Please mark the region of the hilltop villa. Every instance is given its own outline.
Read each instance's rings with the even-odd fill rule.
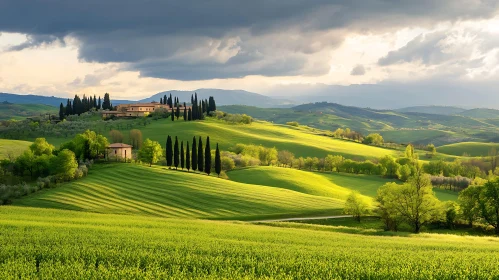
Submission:
[[[159,109],[165,109],[170,111],[171,109],[169,105],[165,104],[161,104],[157,102],[153,101],[154,102],[146,103],[124,104],[117,105],[117,111],[103,111],[102,114],[103,117],[108,117],[112,116],[121,117],[142,117],[146,116],[155,111]],[[190,109],[190,105],[185,108]],[[180,107],[183,112],[184,108]],[[177,108],[173,108],[174,110]]]

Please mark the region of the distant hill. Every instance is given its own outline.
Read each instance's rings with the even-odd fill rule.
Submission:
[[[0,120],[23,119],[27,117],[36,116],[47,113],[57,114],[58,110],[56,107],[42,104],[15,104],[5,101],[0,102]]]
[[[211,95],[215,98],[217,105],[221,106],[226,105],[236,105],[257,106],[262,108],[285,107],[290,107],[295,105],[292,101],[281,99],[276,99],[255,93],[242,90],[233,90],[211,89],[198,89],[193,91],[181,91],[175,90],[160,92],[148,98],[143,99],[138,101],[143,102],[159,101],[165,94],[179,97],[181,102],[190,102],[191,95],[197,93],[199,99],[208,99]]]
[[[407,107],[399,109],[393,110],[395,111],[403,113],[423,113],[428,114],[449,115],[454,115],[461,114],[467,110],[462,108],[449,106],[415,106],[411,107]]]
[[[0,93],[0,103],[5,101],[10,103],[19,104],[42,104],[52,106],[59,106],[61,102],[66,105],[67,98],[56,97],[54,96],[28,95],[17,94],[5,93]],[[111,95],[111,101],[113,105],[122,104],[126,104],[135,102],[136,101],[124,100],[114,100]],[[102,97],[105,95],[103,93]]]
[[[467,110],[458,114],[459,115],[473,118],[482,119],[494,119],[499,118],[499,110],[493,109],[480,108],[476,108],[476,109]]]

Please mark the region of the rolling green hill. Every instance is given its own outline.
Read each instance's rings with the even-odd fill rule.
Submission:
[[[432,114],[408,111],[407,112],[380,110],[355,107],[323,102],[307,104],[285,109],[268,109],[245,106],[221,106],[220,110],[230,113],[245,113],[258,119],[270,121],[275,123],[284,124],[291,121],[296,121],[302,124],[321,129],[331,130],[347,127],[365,134],[379,132],[387,135],[387,140],[398,143],[430,144],[441,145],[465,141],[491,141],[499,131],[499,123],[493,119],[481,119],[459,115],[452,115],[446,111],[441,114]]]
[[[26,141],[14,140],[0,139],[0,160],[9,157],[9,155],[13,157],[14,158],[18,156],[26,150],[33,143]]]
[[[359,175],[339,173],[323,173],[303,171],[289,168],[269,167],[254,167],[231,171],[227,173],[230,179],[239,182],[270,186],[293,190],[305,193],[336,198],[345,200],[352,191],[357,191],[368,198],[375,198],[378,188],[388,182],[394,182],[394,180],[385,179],[378,176]],[[458,193],[435,189],[435,192],[438,198],[443,201],[452,200],[457,200]]]
[[[0,245],[0,279],[7,279],[172,279],[289,279],[293,278],[326,279],[444,279],[486,279],[499,277],[499,243],[497,238],[430,234],[408,235],[396,237],[380,236],[368,236],[383,233],[367,230],[286,223],[259,225],[237,222],[208,221],[89,213],[62,210],[6,206],[0,208]]]
[[[447,154],[451,155],[462,156],[463,154],[467,154],[474,157],[487,156],[490,150],[495,147],[499,152],[499,143],[491,143],[469,142],[463,142],[459,143],[441,146],[437,148],[438,152]]]
[[[459,113],[459,115],[473,118],[482,119],[494,119],[499,118],[499,110],[493,109],[480,108],[476,108]]]
[[[34,207],[55,208],[102,213],[148,215],[166,217],[177,217],[219,219],[257,219],[265,217],[275,217],[317,214],[322,213],[332,214],[341,212],[343,200],[311,195],[285,189],[249,184],[239,183],[198,174],[169,170],[163,167],[150,167],[128,164],[112,164],[94,167],[88,177],[64,185],[55,189],[41,192],[13,202],[17,205]]]
[[[54,114],[58,114],[58,109],[52,106],[40,104],[14,104],[6,102],[0,102],[0,120],[12,120],[10,119],[19,120],[24,119],[27,117],[37,116],[41,114],[45,114],[47,113]]]
[[[462,108],[450,106],[412,106],[414,107],[409,107],[393,110],[402,113],[406,113],[410,112],[415,113],[434,114],[441,115],[455,115],[467,111],[467,110]]]

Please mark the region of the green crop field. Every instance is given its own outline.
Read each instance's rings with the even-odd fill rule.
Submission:
[[[217,219],[260,219],[266,217],[280,217],[315,214],[326,214],[330,215],[340,213],[343,205],[343,200],[331,198],[316,196],[280,188],[239,183],[204,175],[171,170],[157,166],[150,167],[132,164],[111,164],[93,167],[88,177],[64,185],[56,189],[41,192],[13,202],[17,205],[36,207],[55,208],[104,213],[146,215],[169,217],[187,217]]]
[[[459,143],[437,147],[437,152],[452,155],[461,156],[464,154],[475,157],[487,156],[490,150],[494,148],[499,151],[499,143],[492,143],[470,142],[463,142]]]
[[[0,139],[0,160],[9,157],[9,155],[13,157],[14,158],[18,156],[26,150],[33,143],[26,141],[14,140]]]
[[[377,189],[388,182],[394,182],[394,180],[385,179],[378,176],[361,175],[338,173],[324,173],[303,171],[289,168],[269,167],[253,167],[227,172],[228,176],[232,180],[239,182],[284,188],[315,195],[331,197],[345,200],[348,195],[353,191],[357,191],[367,197],[372,198],[376,196]],[[458,192],[435,189],[436,196],[442,201],[453,200],[457,200]]]
[[[260,225],[232,222],[169,219],[150,217],[87,213],[73,211],[6,206],[0,208],[0,279],[170,279],[341,279],[496,279],[499,275],[499,239],[490,237],[468,237],[436,234],[402,235],[398,237],[376,236],[342,233],[343,228],[287,223]]]

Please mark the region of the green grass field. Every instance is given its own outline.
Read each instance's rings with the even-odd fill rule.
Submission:
[[[9,157],[9,155],[13,157],[14,158],[18,156],[26,150],[33,143],[26,141],[14,140],[0,139],[0,160]]]
[[[96,166],[91,169],[89,176],[80,180],[64,184],[60,187],[40,192],[14,202],[15,205],[50,208],[57,208],[82,211],[104,213],[144,215],[167,217],[178,217],[220,219],[260,219],[268,217],[280,217],[325,214],[330,215],[340,213],[343,205],[343,200],[332,198],[316,196],[280,188],[239,183],[204,175],[171,170],[157,166],[150,167],[131,164],[111,164]]]
[[[0,120],[21,120],[27,117],[37,116],[48,113],[53,114],[57,114],[58,108],[51,106],[40,104],[16,104],[6,103],[0,102]]]
[[[462,156],[463,154],[467,154],[474,157],[487,156],[490,150],[494,148],[499,151],[499,143],[492,143],[470,142],[463,142],[459,143],[453,144],[437,147],[437,152],[442,153],[458,156]]]
[[[336,198],[345,200],[352,191],[357,191],[366,197],[371,198],[375,198],[378,188],[389,182],[398,182],[394,180],[386,179],[377,176],[361,175],[338,173],[324,173],[303,171],[289,168],[269,167],[253,167],[227,172],[230,179],[238,182],[277,187],[294,190],[305,193],[316,195]],[[435,189],[436,196],[442,201],[453,200],[457,200],[458,193],[439,189]]]
[[[6,206],[0,208],[0,279],[149,279],[254,279],[496,279],[499,275],[499,239],[491,237],[466,237],[451,235],[426,234],[414,235],[408,234],[396,237],[380,236],[370,236],[368,230],[354,234],[342,233],[345,228],[287,223],[260,225],[235,222],[208,221],[87,213],[73,211]]]

